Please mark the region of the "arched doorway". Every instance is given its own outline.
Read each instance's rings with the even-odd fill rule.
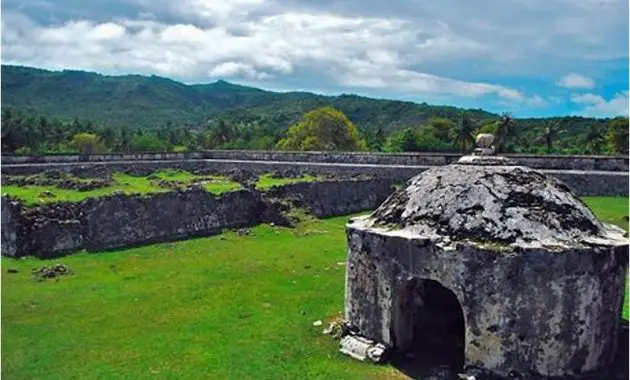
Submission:
[[[397,301],[393,315],[393,330],[396,354],[394,364],[404,371],[413,376],[425,376],[436,369],[447,369],[455,373],[463,369],[464,361],[465,337],[465,322],[462,309],[454,293],[437,281],[419,278],[414,278],[405,282],[396,296]]]

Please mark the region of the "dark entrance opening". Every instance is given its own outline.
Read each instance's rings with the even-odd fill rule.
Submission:
[[[462,372],[464,364],[465,332],[465,322],[461,307],[454,293],[436,281],[425,279],[412,279],[406,283],[398,297],[397,305],[394,316],[394,331],[396,354],[393,360],[393,364],[412,377],[425,377],[438,376],[442,378],[457,378],[457,373]]]

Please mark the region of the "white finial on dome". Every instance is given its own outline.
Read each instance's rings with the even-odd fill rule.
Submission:
[[[475,143],[476,147],[473,151],[471,155],[463,156],[458,160],[457,164],[476,165],[515,165],[515,163],[505,157],[496,155],[496,149],[493,144],[495,141],[495,137],[493,134],[485,133],[481,133],[476,136]]]
[[[487,133],[482,133],[477,135],[475,142],[477,148],[473,152],[473,154],[478,154],[483,156],[486,155],[494,155],[496,150],[493,144],[495,140],[495,135]]]

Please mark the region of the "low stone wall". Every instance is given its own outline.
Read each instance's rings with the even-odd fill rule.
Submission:
[[[90,155],[86,161],[94,162],[138,161],[145,160],[174,160],[197,159],[205,158],[203,152],[186,152],[182,153],[118,153],[96,154]],[[38,156],[10,155],[2,155],[2,164],[49,163],[76,163],[84,161],[80,154],[49,154]]]
[[[628,173],[585,172],[573,171],[554,171],[545,171],[546,173],[559,179],[565,183],[579,196],[623,196],[627,197],[629,195],[628,191],[630,184]]]
[[[264,222],[265,206],[258,194],[244,190],[226,193],[218,198],[203,190],[186,191],[155,194],[148,196],[119,196],[89,200],[87,205],[88,211],[85,217],[85,249],[95,250],[124,247],[124,246],[183,239],[189,237],[209,235],[217,233],[223,229],[251,226]]]
[[[104,172],[127,171],[143,174],[147,174],[159,169],[174,168],[205,174],[212,173],[228,173],[236,169],[246,170],[258,173],[265,172],[274,172],[283,173],[295,171],[326,175],[331,174],[346,177],[363,175],[390,180],[396,182],[402,182],[433,166],[390,165],[292,162],[272,161],[199,160],[198,160],[184,160],[180,161],[155,161],[131,164],[118,162],[107,162],[84,164],[55,164],[44,168],[68,172],[81,177],[88,176],[102,176]],[[629,177],[628,172],[601,171],[551,170],[543,169],[541,171],[564,181],[578,196],[628,196]],[[2,166],[3,174],[32,174],[42,171],[42,167],[31,165],[24,166]]]
[[[20,213],[21,207],[19,203],[7,197],[2,196],[0,200],[0,213],[1,223],[0,227],[1,243],[0,247],[2,256],[14,256],[18,248],[18,231],[20,224]]]
[[[152,153],[122,154],[118,153],[91,155],[88,161],[95,162],[143,161],[168,160],[174,161],[183,160],[215,159],[226,160],[282,161],[288,162],[323,163],[367,164],[394,165],[431,166],[443,165],[454,163],[462,155],[451,153],[378,153],[356,152],[294,152],[270,151],[216,150],[210,151],[178,153]],[[629,168],[629,158],[620,156],[550,155],[508,155],[511,158],[522,165],[540,169],[589,170],[618,171],[628,172]],[[36,163],[76,163],[81,162],[80,154],[69,155],[56,154],[43,156],[22,156],[2,155],[2,165]]]
[[[386,180],[366,180],[362,181],[306,182],[287,185],[273,188],[266,192],[267,197],[292,200],[296,205],[306,208],[309,212],[317,217],[322,217],[346,215],[362,210],[373,209],[380,205],[392,192],[392,181]]]
[[[216,196],[201,189],[192,189],[147,195],[116,195],[91,199],[76,203],[63,202],[31,208],[25,207],[7,197],[2,197],[2,255],[16,257],[29,255],[44,258],[53,257],[84,249],[95,251],[216,234],[225,229],[247,227],[267,222],[278,223],[285,219],[274,206],[272,200],[277,198],[289,200],[307,209],[319,217],[343,215],[376,208],[392,191],[392,182],[386,179],[300,183],[274,188],[264,192],[247,190],[233,191]]]

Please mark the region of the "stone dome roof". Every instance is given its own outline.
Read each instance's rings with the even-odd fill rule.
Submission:
[[[467,240],[476,242],[544,246],[618,245],[627,243],[623,230],[600,222],[587,206],[571,192],[565,184],[536,170],[521,166],[456,164],[429,169],[409,180],[406,187],[393,194],[371,215],[363,223],[365,227],[375,227],[402,230],[418,235],[446,238],[451,241]]]

